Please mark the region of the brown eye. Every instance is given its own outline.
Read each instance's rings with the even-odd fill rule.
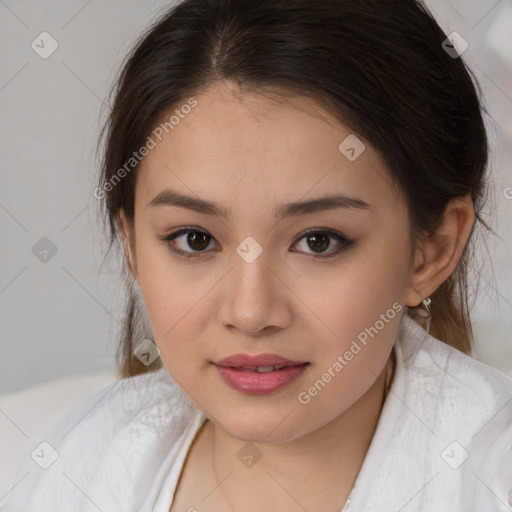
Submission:
[[[307,235],[307,242],[310,248],[316,252],[322,252],[328,248],[330,244],[329,237],[322,233],[320,234]]]
[[[299,252],[303,252],[307,254],[312,254],[313,259],[324,259],[332,257],[346,250],[354,245],[355,241],[347,238],[340,233],[317,228],[308,230],[299,240],[295,245],[299,246],[302,240],[305,239],[305,247]],[[323,255],[331,246],[331,239],[335,240],[335,249]]]
[[[194,231],[189,233],[186,239],[187,242],[192,249],[199,251],[204,250],[209,244],[211,237],[205,233],[201,232]]]
[[[213,239],[208,233],[195,228],[183,228],[178,231],[170,234],[160,239],[171,251],[182,257],[190,259],[198,257],[202,255],[204,250],[208,247]]]

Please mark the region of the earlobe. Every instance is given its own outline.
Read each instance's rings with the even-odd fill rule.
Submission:
[[[137,272],[136,261],[134,255],[134,250],[133,227],[126,217],[124,210],[120,209],[117,219],[118,230],[123,244],[126,261],[127,261],[130,271],[137,281]]]
[[[452,199],[446,207],[441,224],[436,231],[419,242],[415,253],[414,270],[410,277],[409,285],[405,299],[405,305],[410,306],[417,306],[424,299],[433,293],[456,269],[472,231],[475,221],[474,207],[470,195]]]

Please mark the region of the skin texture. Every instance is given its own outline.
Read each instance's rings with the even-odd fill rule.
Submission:
[[[231,82],[219,82],[194,97],[199,104],[142,160],[137,177],[133,225],[120,212],[119,225],[131,269],[140,289],[164,366],[191,401],[210,418],[189,455],[177,499],[185,507],[192,506],[192,488],[197,503],[213,488],[212,484],[231,474],[202,506],[202,510],[302,510],[340,510],[352,488],[377,425],[383,401],[385,370],[404,310],[394,316],[340,372],[306,405],[297,398],[328,370],[364,329],[374,325],[394,304],[416,306],[454,271],[475,220],[469,197],[453,200],[437,233],[417,245],[411,258],[408,210],[379,155],[368,141],[359,136],[366,149],[352,162],[337,147],[352,132],[311,100],[300,97],[278,101],[253,93],[243,92]],[[212,362],[238,352],[253,354],[268,352],[311,363],[301,377],[279,391],[260,396],[248,395],[224,384]],[[368,208],[339,208],[276,220],[274,209],[282,203],[318,198],[337,192],[366,201]],[[231,213],[225,218],[167,205],[151,206],[149,201],[166,188],[216,203]],[[333,254],[340,245],[334,238],[316,250],[303,231],[311,228],[339,232],[355,243],[331,258],[314,260],[316,254]],[[160,239],[184,226],[208,234],[202,254],[187,244],[187,233],[167,245]],[[248,236],[256,240],[264,251],[250,264],[235,251]],[[263,454],[255,466],[247,469],[236,456],[248,440]],[[200,257],[188,260],[173,253],[170,246]],[[200,467],[206,476],[196,480]]]

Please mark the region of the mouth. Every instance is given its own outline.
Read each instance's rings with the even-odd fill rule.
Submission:
[[[238,391],[250,394],[263,394],[277,391],[283,388],[301,376],[304,372],[311,364],[310,362],[291,361],[282,359],[277,363],[275,363],[276,355],[269,355],[264,357],[258,356],[259,360],[255,362],[242,364],[240,362],[240,357],[222,360],[214,364],[222,380],[229,386]],[[274,357],[273,364],[269,364],[269,358]]]

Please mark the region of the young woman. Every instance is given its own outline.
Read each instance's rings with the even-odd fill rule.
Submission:
[[[512,378],[471,358],[471,329],[467,299],[467,276],[474,230],[479,227],[487,161],[487,140],[477,91],[460,55],[460,37],[445,35],[424,5],[412,0],[183,0],[143,35],[122,68],[106,130],[102,176],[94,195],[103,202],[112,243],[120,240],[130,289],[119,363],[123,378],[65,413],[41,434],[22,463],[5,512],[53,511],[154,512],[371,511],[494,512],[512,510]]]

